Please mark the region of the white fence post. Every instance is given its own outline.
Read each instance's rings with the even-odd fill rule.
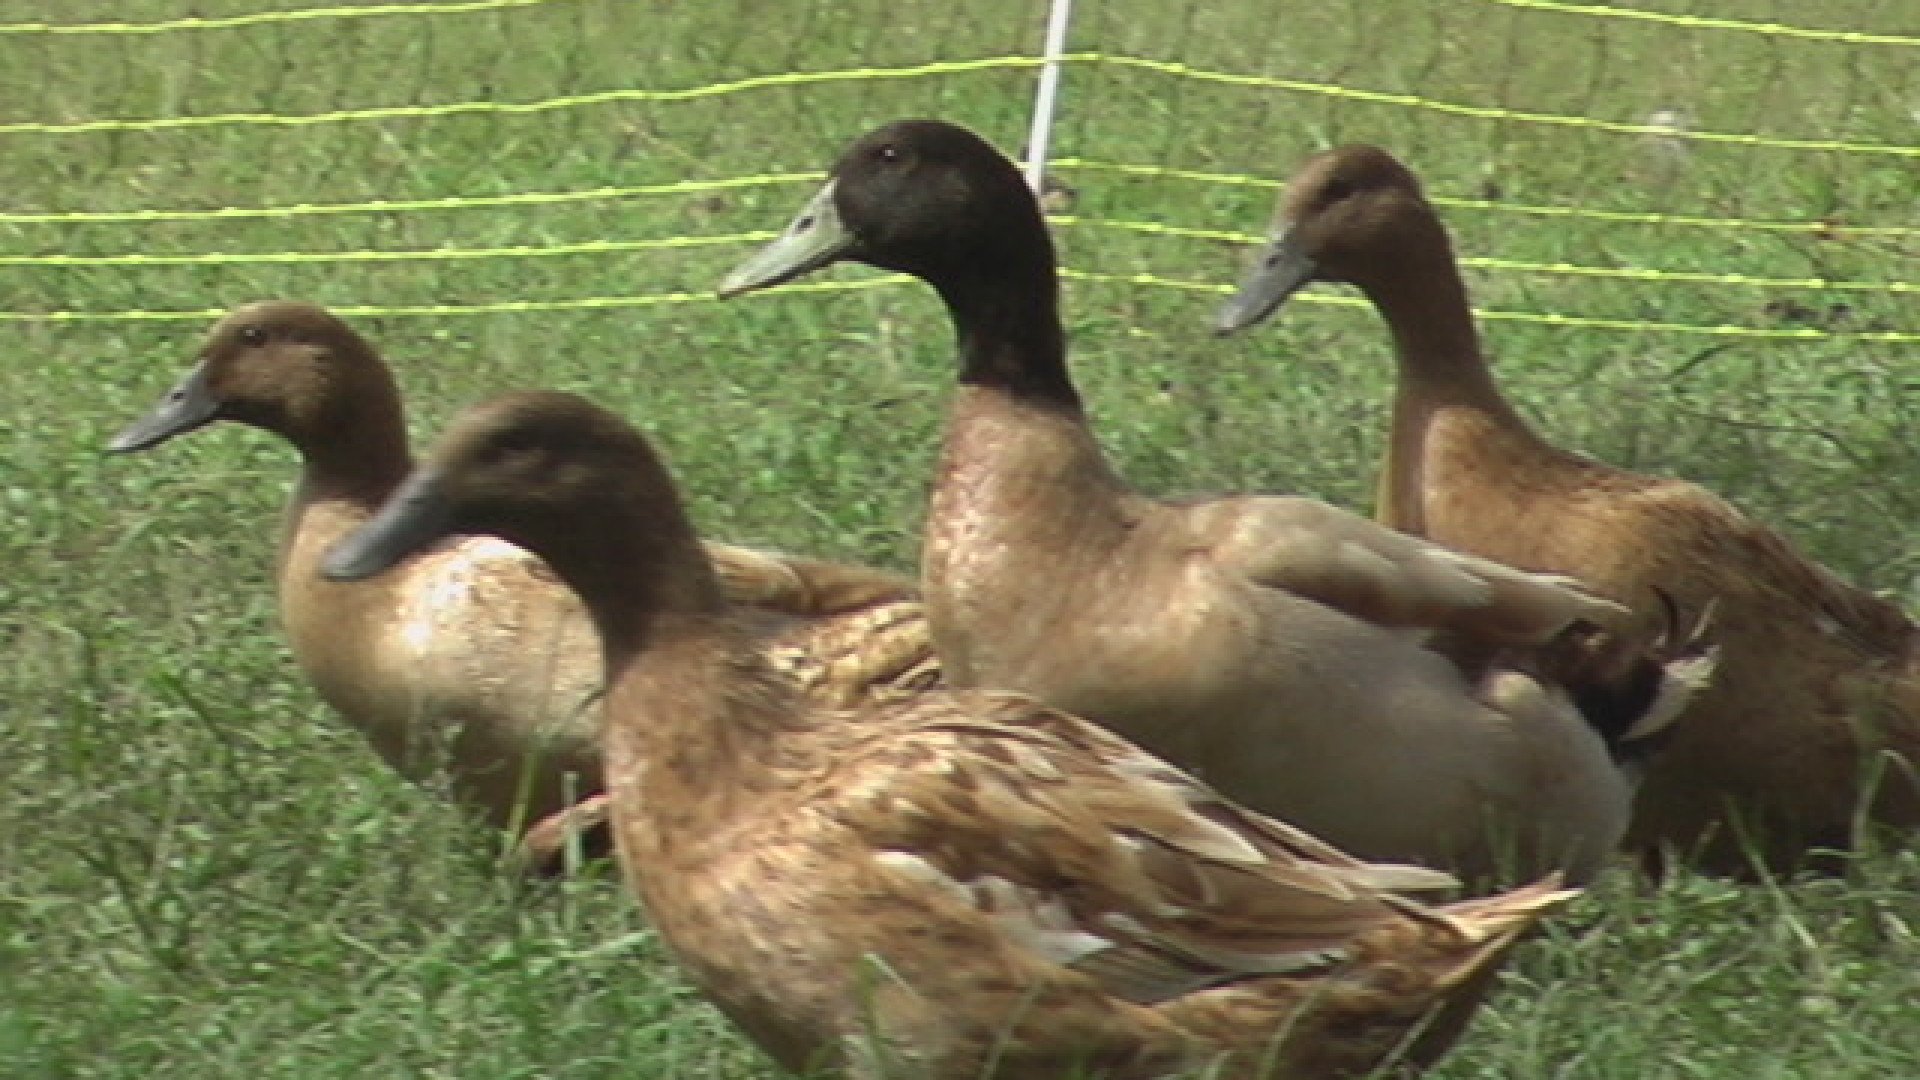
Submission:
[[[1026,180],[1037,194],[1041,191],[1049,153],[1051,129],[1059,93],[1061,60],[1064,52],[1069,25],[1072,0],[1052,0],[1043,49],[1043,62],[1037,87],[1032,124],[1027,142],[1028,158],[1025,169]]]

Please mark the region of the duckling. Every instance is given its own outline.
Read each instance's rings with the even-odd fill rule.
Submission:
[[[1294,827],[1253,814],[1098,727],[1018,695],[936,689],[838,709],[809,696],[768,662],[713,575],[665,468],[642,436],[619,418],[573,395],[522,391],[475,407],[457,419],[383,509],[326,555],[324,573],[347,581],[381,573],[454,532],[489,534],[538,554],[583,600],[603,645],[609,797],[624,877],[693,983],[785,1069],[839,1068],[855,1078],[1052,1078],[1070,1074],[1144,1080],[1204,1066],[1224,1078],[1360,1076],[1405,1054],[1408,1067],[1431,1061],[1458,1035],[1510,943],[1568,895],[1551,878],[1508,894],[1434,909],[1398,894],[1452,884],[1436,870],[1359,862]]]
[[[445,766],[454,796],[500,828],[517,831],[602,788],[598,733],[599,652],[583,608],[539,560],[492,537],[464,538],[424,553],[402,573],[365,586],[322,581],[315,570],[325,548],[369,518],[411,466],[399,392],[388,367],[358,333],[322,308],[302,303],[269,302],[240,307],[214,325],[194,369],[149,413],[112,440],[111,452],[143,451],[216,420],[232,420],[280,434],[303,458],[302,478],[287,507],[277,572],[282,621],[295,659],[321,695],[395,769],[418,780]],[[822,694],[844,702],[898,678],[911,687],[937,675],[913,584],[892,574],[714,543],[705,550],[735,601],[752,613],[762,642]],[[829,651],[815,652],[811,622],[847,612],[863,616],[837,625]],[[533,865],[548,864],[537,834],[525,853]]]
[[[1106,725],[1260,811],[1284,818],[1363,858],[1424,863],[1473,875],[1562,869],[1578,884],[1599,873],[1626,824],[1633,777],[1621,765],[1640,739],[1660,729],[1708,666],[1704,655],[1677,659],[1672,669],[1608,662],[1656,693],[1586,695],[1630,710],[1582,715],[1567,690],[1590,673],[1513,662],[1577,627],[1616,616],[1617,608],[1562,579],[1530,574],[1414,539],[1309,498],[1246,497],[1167,504],[1133,492],[1104,459],[1068,372],[1053,251],[1036,203],[1013,164],[970,131],[934,121],[901,121],[857,139],[786,233],[725,279],[722,295],[771,286],[844,258],[920,276],[944,298],[958,333],[961,369],[928,514],[921,581],[937,651],[953,684],[1016,690]]]
[[[1801,862],[1812,847],[1845,847],[1859,815],[1904,831],[1920,826],[1920,630],[1898,608],[1846,583],[1710,491],[1685,481],[1629,472],[1561,449],[1539,434],[1502,395],[1486,361],[1445,227],[1408,168],[1377,146],[1348,146],[1315,156],[1300,169],[1284,196],[1276,236],[1218,319],[1224,333],[1260,322],[1309,281],[1350,282],[1374,303],[1391,333],[1399,373],[1376,516],[1389,526],[1516,567],[1571,576],[1641,615],[1614,628],[1629,635],[1652,634],[1651,597],[1670,596],[1686,617],[1716,605],[1720,677],[1692,700],[1646,778],[1627,843],[1643,851],[1662,844],[1696,856],[1702,869],[1747,873],[1755,863],[1783,871]]]

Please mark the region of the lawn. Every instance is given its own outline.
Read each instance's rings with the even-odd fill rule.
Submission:
[[[1025,137],[1033,68],[998,62],[881,78],[779,76],[1032,55],[1045,15],[1034,2],[542,0],[488,10],[342,15],[149,32],[43,33],[16,24],[238,16],[299,0],[0,1],[0,494],[11,528],[0,534],[0,753],[10,785],[0,824],[0,1075],[11,1077],[750,1077],[772,1070],[677,977],[635,909],[607,879],[528,888],[499,870],[500,840],[386,771],[296,677],[278,636],[268,574],[279,506],[295,471],[288,449],[257,433],[221,427],[135,459],[106,459],[99,448],[188,367],[210,310],[277,295],[344,307],[397,366],[422,437],[465,402],[508,386],[564,386],[621,409],[659,440],[707,532],[729,539],[909,568],[952,363],[945,318],[925,289],[848,269],[824,277],[847,288],[714,302],[710,287],[762,232],[784,225],[843,141],[904,114],[957,119],[1016,151]],[[1854,580],[1920,607],[1920,44],[1860,44],[1568,13],[1505,0],[1082,4],[1053,152],[1072,197],[1060,226],[1075,369],[1109,449],[1136,484],[1163,494],[1243,488],[1304,492],[1363,507],[1378,457],[1390,359],[1373,315],[1326,289],[1248,338],[1213,340],[1207,319],[1291,164],[1335,140],[1380,141],[1420,168],[1457,234],[1510,394],[1561,441],[1627,466],[1683,475],[1717,488]],[[1920,1075],[1920,859],[1889,851],[1861,857],[1844,881],[1607,883],[1525,948],[1442,1077],[1879,1077]],[[1658,0],[1668,11],[1920,37],[1920,6],[1860,0]],[[1627,130],[1673,112],[1705,140]]]

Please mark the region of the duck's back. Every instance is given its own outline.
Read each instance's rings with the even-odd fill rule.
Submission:
[[[1645,781],[1635,822],[1635,839],[1696,842],[1722,818],[1727,797],[1765,810],[1757,825],[1780,836],[1782,854],[1806,842],[1844,846],[1859,806],[1861,770],[1882,747],[1912,762],[1920,755],[1920,630],[1894,606],[1843,581],[1794,549],[1785,539],[1697,484],[1637,474],[1548,448],[1518,448],[1467,413],[1435,423],[1422,459],[1418,524],[1424,536],[1446,545],[1530,570],[1570,575],[1633,611],[1628,631],[1646,639],[1711,613],[1710,633],[1720,649],[1719,676],[1695,698]],[[1905,828],[1920,824],[1920,791],[1906,765],[1885,761],[1875,816]],[[1725,849],[1714,858],[1738,865],[1741,855]],[[1395,518],[1389,498],[1383,515]]]
[[[971,673],[981,686],[1025,692],[1063,710],[1093,719],[1259,810],[1309,829],[1363,858],[1432,862],[1474,874],[1565,866],[1581,881],[1595,872],[1625,823],[1628,792],[1599,739],[1564,701],[1523,674],[1509,673],[1483,687],[1469,683],[1452,661],[1426,647],[1419,632],[1377,626],[1285,589],[1254,584],[1229,548],[1238,499],[1176,506],[1133,500],[1128,529],[1110,546],[1069,547],[1055,553],[1048,588],[994,597],[980,608],[1015,615],[969,625]],[[982,590],[1043,578],[973,565]],[[973,545],[978,557],[1029,558],[1033,544]],[[1488,830],[1530,830],[1529,854],[1510,859],[1513,836],[1489,844]],[[1525,719],[1487,705],[1511,706],[1521,697]]]
[[[1022,698],[937,690],[867,703],[855,713],[810,704],[791,716],[769,757],[693,750],[685,762],[643,758],[623,725],[610,732],[610,771],[623,863],[654,924],[696,984],[785,1068],[852,1067],[853,1075],[976,1076],[1003,1051],[1001,1076],[1056,1075],[1073,1064],[1056,1056],[1054,1073],[1022,1057],[1021,1047],[1103,1046],[1121,1059],[1156,1062],[1161,1075],[1178,1066],[1185,1043],[1143,1011],[1112,1001],[1091,982],[1010,945],[965,885],[950,885],[935,868],[1003,857],[974,846],[983,832],[1037,860],[1056,859],[1070,875],[1085,851],[1043,848],[1061,831],[1042,804],[1024,805],[1002,783],[1028,766],[1036,786],[1067,783],[1044,750],[1026,753],[1004,724],[1035,708]],[[890,1069],[877,1068],[875,1032],[886,1032]],[[616,690],[611,715],[627,715],[634,708]],[[737,704],[759,696],[736,688],[729,696]]]

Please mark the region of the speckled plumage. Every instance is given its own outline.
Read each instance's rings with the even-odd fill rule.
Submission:
[[[944,690],[868,698],[852,711],[830,707],[773,666],[720,594],[664,471],[640,436],[615,417],[567,394],[515,394],[475,408],[453,424],[389,508],[327,560],[331,572],[371,573],[432,537],[417,521],[498,534],[541,554],[583,597],[606,646],[609,791],[622,863],[654,926],[698,987],[784,1067],[835,1066],[858,1078],[1050,1080],[1082,1065],[1095,1077],[1148,1080],[1213,1062],[1220,1077],[1319,1078],[1361,1075],[1405,1050],[1409,1068],[1433,1059],[1457,1036],[1510,942],[1567,895],[1550,880],[1506,895],[1432,909],[1396,894],[1451,884],[1434,870],[1362,863],[1289,826],[1252,814],[1104,730],[1016,695]]]

